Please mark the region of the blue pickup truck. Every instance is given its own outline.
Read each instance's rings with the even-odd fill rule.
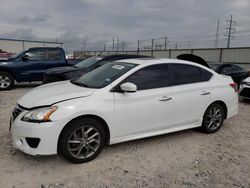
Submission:
[[[0,90],[7,90],[12,89],[16,82],[25,82],[42,81],[44,72],[48,69],[56,67],[65,66],[71,66],[79,62],[81,60],[72,60],[68,61],[65,57],[65,53],[63,49],[58,47],[37,47],[35,48],[31,48],[16,54],[8,59],[0,59]]]

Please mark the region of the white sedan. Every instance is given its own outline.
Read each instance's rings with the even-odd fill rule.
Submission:
[[[201,65],[187,61],[170,59],[131,59],[109,63],[74,80],[54,83],[41,86],[30,91],[19,100],[12,114],[10,129],[14,147],[30,155],[50,155],[60,153],[68,160],[75,163],[82,163],[94,159],[101,151],[105,144],[112,144],[179,131],[192,128],[199,127],[206,133],[213,133],[220,129],[225,119],[237,114],[238,108],[237,86],[230,77],[221,75]]]

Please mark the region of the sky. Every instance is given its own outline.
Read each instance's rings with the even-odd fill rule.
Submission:
[[[119,50],[123,42],[126,50],[136,48],[138,39],[140,42],[140,46],[145,47],[150,46],[152,38],[156,38],[155,42],[161,44],[165,40],[159,38],[168,37],[168,47],[173,47],[177,45],[181,47],[213,47],[215,42],[216,30],[218,20],[220,21],[219,30],[219,47],[226,45],[227,23],[231,13],[236,22],[234,35],[235,39],[231,41],[232,46],[250,46],[250,0],[147,0],[0,0],[0,38],[8,38],[37,40],[58,41],[64,43],[64,47],[68,50],[76,50],[82,48],[85,40],[86,50],[103,49],[105,44],[107,50],[112,49],[112,41],[114,36],[116,49],[117,37],[119,37]]]

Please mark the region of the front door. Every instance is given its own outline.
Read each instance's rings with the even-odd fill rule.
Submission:
[[[45,49],[41,49],[37,48],[39,49],[31,49],[25,52],[22,56],[23,57],[25,57],[25,59],[22,59],[22,64],[20,73],[25,80],[22,81],[41,81],[43,78],[43,71],[42,64],[45,60]]]
[[[127,82],[134,83],[137,87],[137,92],[133,93],[124,93],[116,92],[114,93],[115,101],[115,123],[114,134],[117,137],[124,137],[149,132],[154,130],[163,129],[167,127],[171,122],[172,117],[173,113],[171,110],[171,108],[173,101],[170,96],[172,91],[171,88],[168,88],[168,64],[160,64],[158,65],[152,65],[141,69],[134,73],[123,81],[121,84]]]

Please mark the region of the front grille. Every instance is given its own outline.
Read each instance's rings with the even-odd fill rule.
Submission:
[[[239,95],[246,98],[250,98],[250,88],[243,88],[240,93]]]
[[[13,121],[19,116],[19,114],[25,110],[25,108],[20,105],[17,104],[15,108],[12,113]]]

